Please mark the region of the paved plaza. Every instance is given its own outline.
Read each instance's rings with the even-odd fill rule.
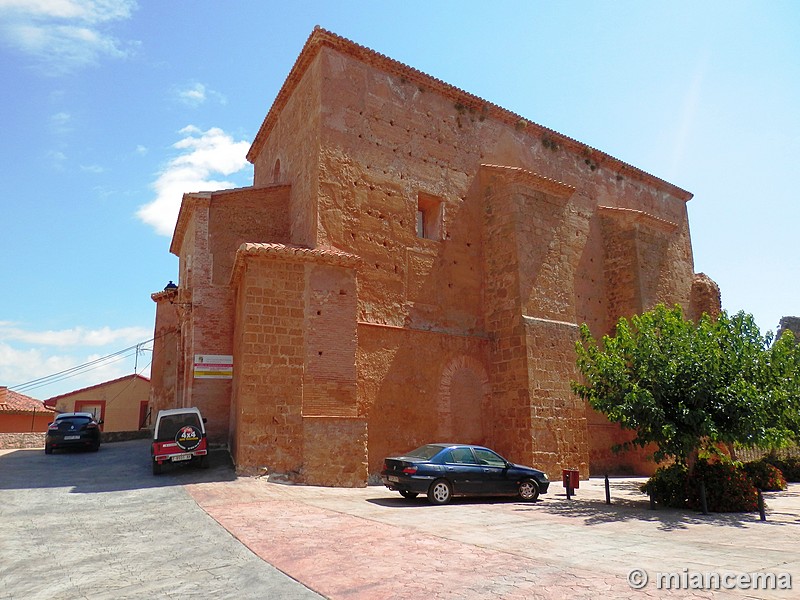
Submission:
[[[689,511],[650,510],[648,499],[636,490],[643,479],[610,479],[612,505],[606,505],[603,479],[584,480],[574,499],[568,500],[559,481],[535,504],[511,499],[456,499],[448,506],[430,506],[424,498],[406,500],[380,486],[355,489],[328,488],[270,483],[267,478],[236,478],[224,453],[219,453],[211,470],[179,469],[156,478],[150,475],[146,441],[106,444],[99,453],[68,453],[47,457],[39,450],[0,453],[0,598],[300,598],[365,599],[402,598],[470,599],[493,598],[795,598],[797,591],[774,589],[742,589],[769,581],[766,574],[789,574],[793,587],[800,585],[800,484],[793,484],[787,492],[766,494],[766,522],[754,514],[700,514]],[[713,589],[696,589],[703,576]]]

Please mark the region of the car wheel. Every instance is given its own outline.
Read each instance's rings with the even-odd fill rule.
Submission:
[[[524,479],[519,485],[518,492],[521,499],[525,501],[534,501],[538,499],[539,495],[539,488],[535,481],[531,479]]]
[[[53,451],[52,447],[48,444],[46,444],[45,447],[44,452],[45,450],[45,454],[52,454],[53,452]]]
[[[446,479],[438,479],[433,482],[428,490],[427,497],[431,503],[440,505],[447,504],[452,498],[452,486]]]
[[[199,466],[204,469],[208,469],[210,466],[209,460],[208,459],[208,455],[200,457],[199,464]]]
[[[91,450],[94,452],[98,452],[100,448],[100,442],[98,442],[92,446]]]
[[[162,464],[158,463],[157,461],[153,461],[152,470],[154,475],[158,475],[162,473]]]
[[[405,490],[399,490],[399,492],[403,498],[409,499],[413,499],[417,497],[418,493]]]

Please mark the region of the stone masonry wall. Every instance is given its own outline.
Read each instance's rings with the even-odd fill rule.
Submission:
[[[355,274],[353,270],[323,265],[309,264],[306,269],[305,366],[303,377],[303,415],[353,417],[357,416],[356,391],[356,370],[355,361],[357,341],[356,317],[357,309],[357,294]]]
[[[374,475],[380,472],[384,457],[406,452],[426,443],[460,441],[489,444],[489,421],[484,417],[481,431],[474,430],[483,414],[488,414],[488,405],[491,400],[487,374],[489,340],[484,336],[453,335],[442,332],[409,329],[361,322],[358,326],[357,380],[358,384],[358,412],[368,418],[369,438],[369,474]],[[462,386],[468,382],[478,387],[465,394]],[[508,456],[512,460],[523,460],[519,457]]]
[[[316,200],[318,196],[321,113],[320,108],[320,76],[318,60],[312,64],[301,79],[280,114],[271,125],[270,135],[264,147],[254,161],[254,184],[256,188],[277,184],[291,185],[291,196],[287,215],[290,229],[289,241],[294,244],[310,247],[317,246],[317,209]],[[255,242],[276,240],[257,239],[248,241]]]
[[[520,197],[495,179],[486,185],[484,250],[485,254],[485,292],[486,328],[492,342],[489,373],[492,386],[492,401],[488,417],[491,424],[489,438],[494,448],[507,457],[516,456],[519,463],[530,464],[533,450],[530,381],[527,360],[525,328],[523,321],[519,257],[519,241],[517,229]]]
[[[785,331],[791,331],[793,334],[796,341],[800,341],[800,317],[792,316],[786,316],[781,318],[778,330],[775,339],[779,339]]]
[[[551,477],[557,476],[563,468],[579,469],[582,478],[589,477],[589,444],[584,401],[572,394],[570,382],[577,378],[574,345],[578,338],[578,328],[575,324],[536,318],[525,317],[530,385],[532,434],[533,445],[531,462],[549,473]]]
[[[318,485],[352,487],[365,487],[368,478],[367,449],[367,424],[363,418],[320,416],[303,416],[303,446],[305,450],[302,476],[304,482],[310,485]]]
[[[238,470],[268,468],[270,472],[299,473],[303,462],[302,384],[304,361],[305,268],[303,264],[272,259],[254,257],[249,260],[245,271],[238,283],[234,358],[235,402],[236,434],[232,442],[232,455]]]
[[[581,407],[568,392],[574,324],[585,320],[598,336],[619,316],[654,301],[689,303],[692,269],[684,191],[497,107],[363,49],[329,40],[300,56],[251,150],[256,188],[286,185],[288,239],[246,240],[291,243],[314,249],[337,249],[362,258],[353,294],[327,295],[335,286],[317,286],[312,266],[280,261],[250,260],[237,283],[236,320],[224,321],[234,298],[198,292],[206,283],[207,256],[225,254],[212,278],[219,283],[230,260],[225,227],[202,242],[203,214],[194,218],[196,245],[181,249],[181,269],[194,303],[220,309],[220,336],[230,336],[235,360],[232,448],[244,463],[312,474],[323,458],[307,446],[318,429],[361,437],[356,417],[369,419],[369,473],[377,471],[384,456],[448,435],[486,442],[518,462],[572,463],[585,471],[586,440],[581,428]],[[505,190],[485,189],[482,172],[490,165],[505,165],[506,173],[528,171],[539,184],[507,182]],[[202,325],[199,309],[181,338],[184,361],[214,338]],[[598,215],[598,207],[644,215],[645,225],[634,231]],[[437,207],[432,239],[418,236],[416,228],[417,209],[424,204]],[[186,367],[177,393],[192,397],[200,390]],[[355,308],[357,329],[326,320]],[[676,229],[671,240],[662,236],[661,221]],[[355,380],[345,357],[355,352]],[[328,335],[344,340],[339,349]]]
[[[175,408],[177,400],[176,378],[178,371],[178,345],[180,337],[178,329],[178,319],[177,310],[173,303],[177,295],[177,290],[154,293],[152,297],[156,304],[156,312],[151,374],[149,406],[151,413],[151,420],[161,409]]]

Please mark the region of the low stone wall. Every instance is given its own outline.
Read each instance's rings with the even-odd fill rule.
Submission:
[[[44,448],[45,442],[45,433],[41,432],[37,433],[0,433],[0,449],[4,450],[11,449]],[[119,432],[103,432],[101,439],[102,443],[110,443],[138,439],[148,438],[152,435],[152,431],[147,429],[141,429],[143,430]]]
[[[771,451],[753,447],[740,447],[738,445],[735,449],[736,459],[743,462],[757,461],[771,453]],[[800,457],[800,446],[792,446],[773,451],[778,458]]]
[[[101,436],[101,441],[104,443],[109,443],[125,441],[137,439],[143,439],[151,437],[153,432],[149,429],[141,429],[134,431],[112,432],[103,432]]]
[[[45,433],[41,432],[34,432],[32,433],[0,433],[0,450],[15,449],[38,448],[44,448],[45,442]]]

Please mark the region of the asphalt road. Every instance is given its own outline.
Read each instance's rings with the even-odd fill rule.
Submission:
[[[155,477],[150,470],[148,439],[102,445],[100,452],[64,451],[46,456],[43,450],[0,451],[0,600],[157,598],[318,599],[318,595],[253,554],[199,507],[183,486],[200,482],[231,481],[236,478],[226,452],[213,453],[209,470],[180,466]]]

